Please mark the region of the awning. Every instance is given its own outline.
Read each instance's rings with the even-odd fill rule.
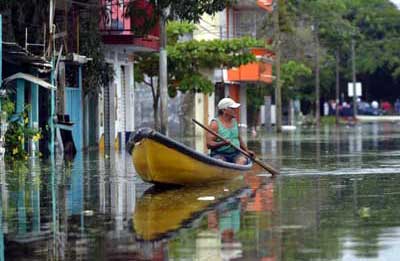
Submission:
[[[2,87],[14,80],[21,79],[38,85],[42,87],[47,89],[56,90],[56,87],[54,86],[42,79],[32,75],[24,73],[17,73],[8,77],[3,80],[3,85]]]

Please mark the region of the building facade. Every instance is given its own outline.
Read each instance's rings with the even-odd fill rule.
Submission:
[[[142,26],[143,21],[139,19],[134,20],[127,16],[126,11],[131,0],[100,0],[104,10],[100,26],[102,33],[102,37],[105,48],[105,56],[107,61],[114,70],[114,79],[108,86],[104,86],[98,101],[99,105],[98,116],[99,120],[98,135],[100,148],[104,148],[108,149],[112,147],[123,149],[130,134],[135,129],[135,109],[134,86],[134,58],[135,52],[150,52],[157,51],[159,47],[159,29],[158,25],[151,29],[148,35],[142,36],[138,36],[133,32],[132,28],[136,26]],[[137,5],[150,15],[153,13],[153,7],[145,0],[136,1]]]
[[[272,71],[273,53],[265,48],[254,48],[250,51],[257,57],[258,61],[237,68],[223,69],[216,69],[208,74],[210,79],[216,84],[215,91],[213,95],[207,97],[202,94],[196,94],[196,112],[195,116],[197,120],[206,123],[216,115],[215,107],[217,102],[224,97],[230,97],[242,104],[240,111],[237,116],[240,126],[246,129],[248,125],[247,116],[247,93],[246,89],[255,83],[260,83],[271,84],[273,80]],[[240,0],[234,5],[213,16],[203,16],[193,37],[198,40],[209,39],[223,39],[227,40],[246,36],[258,39],[265,39],[265,34],[263,27],[263,22],[272,11],[273,0],[249,1]],[[196,128],[196,134],[201,136],[202,130]]]

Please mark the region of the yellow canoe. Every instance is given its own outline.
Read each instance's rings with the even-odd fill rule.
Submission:
[[[135,236],[140,240],[158,240],[170,236],[181,228],[186,226],[197,220],[210,209],[223,206],[223,204],[241,193],[246,186],[245,181],[236,179],[225,183],[211,184],[212,185],[191,187],[186,186],[178,188],[160,191],[152,187],[150,192],[146,192],[138,201],[135,207],[135,211],[132,219]]]
[[[149,128],[144,128],[137,131],[128,143],[128,151],[131,153],[133,162],[138,175],[146,182],[154,183],[184,185],[199,185],[212,182],[219,182],[229,180],[239,176],[252,169],[252,164],[244,165],[240,165],[226,162],[212,158],[202,153],[200,153]]]

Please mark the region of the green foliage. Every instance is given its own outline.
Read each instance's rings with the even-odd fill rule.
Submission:
[[[280,32],[289,33],[291,33],[293,30],[293,19],[292,14],[290,11],[290,7],[291,7],[287,0],[278,0],[279,6],[279,22]]]
[[[8,8],[14,5],[17,1],[15,0],[0,0],[0,8]]]
[[[324,125],[335,125],[336,123],[336,117],[334,116],[323,116],[325,117],[321,117],[321,124]]]
[[[214,89],[214,85],[210,79],[208,79],[208,75],[212,69],[226,67],[231,68],[255,61],[255,57],[250,51],[250,47],[262,47],[266,45],[262,42],[251,38],[246,38],[227,40],[200,41],[194,40],[179,42],[178,40],[181,35],[194,32],[195,27],[193,24],[185,22],[169,22],[167,27],[168,39],[167,51],[168,57],[168,93],[170,97],[175,97],[178,91],[185,92],[189,91],[194,92],[211,93]],[[153,99],[153,104],[155,123],[157,126],[157,111],[160,94],[159,85],[153,81],[154,77],[158,77],[159,71],[159,53],[137,53],[135,59],[135,81],[145,84],[151,88]]]
[[[379,70],[383,69],[391,73],[394,79],[398,79],[400,68],[400,58],[399,60],[400,47],[398,43],[400,38],[400,30],[399,26],[400,12],[390,1],[382,0],[377,0],[364,2],[356,1],[343,0],[348,11],[346,17],[359,30],[359,36],[357,40],[357,45],[356,54],[363,54],[357,56],[357,70],[362,73],[369,74],[374,74]]]
[[[255,61],[255,57],[250,51],[250,47],[261,47],[265,45],[262,41],[256,40],[252,38],[243,38],[228,40],[219,40],[203,41],[192,40],[184,42],[177,42],[178,38],[183,34],[194,32],[195,25],[185,22],[169,22],[167,29],[169,42],[167,47],[168,59],[168,70],[170,95],[175,95],[177,90],[184,92],[189,91],[209,93],[213,91],[213,84],[206,76],[200,72],[204,69],[211,69],[225,67],[235,67]],[[144,74],[150,77],[154,77],[158,75],[159,71],[159,58],[158,53],[138,53],[135,60],[135,81],[139,82],[143,82],[150,86],[150,82],[145,82]]]
[[[214,84],[209,80],[199,73],[194,72],[192,73],[183,75],[180,81],[179,82],[179,90],[183,92],[184,93],[188,91],[192,91],[205,93],[206,94],[211,93],[214,89]]]
[[[224,40],[217,39],[208,41],[202,40],[201,41],[193,40],[185,42],[181,42],[174,45],[169,45],[167,48],[169,61],[174,65],[173,67],[179,66],[178,71],[182,69],[186,70],[188,69],[210,68],[231,67],[235,67],[255,61],[255,57],[250,51],[250,47],[259,47],[264,46],[264,42],[249,38],[236,38],[238,39]]]
[[[198,92],[209,93],[212,89],[212,83],[206,76],[201,74],[202,69],[227,68],[235,67],[255,61],[254,55],[250,53],[250,47],[262,46],[263,43],[251,38],[240,38],[242,39],[225,40],[221,40],[201,41],[193,40],[185,42],[181,42],[174,45],[167,45],[168,59],[168,66],[169,74],[171,78],[170,83],[174,83],[178,82],[178,89],[182,91],[192,90]]]
[[[356,39],[357,43],[356,54],[363,54],[356,57],[357,70],[359,74],[374,74],[378,70],[383,68],[392,72],[392,77],[397,78],[400,62],[398,56],[400,49],[398,42],[400,38],[400,30],[398,23],[400,16],[400,11],[388,0],[359,1],[347,0],[323,1],[325,0],[314,0],[312,1],[300,1],[306,6],[308,11],[320,25],[320,36],[325,46],[332,49],[341,48],[348,53],[350,52],[350,42],[351,38]],[[346,78],[351,78],[349,73]]]
[[[310,68],[303,64],[295,61],[290,61],[284,64],[283,64],[281,69],[282,71],[282,78],[283,86],[289,87],[292,86],[296,85],[297,81],[304,77],[306,77],[311,76],[312,72]]]
[[[283,89],[282,87],[282,92],[284,100],[292,99],[296,97],[298,98],[302,97],[304,99],[308,100],[308,98],[313,98],[311,97],[302,96],[308,92],[304,87],[304,81],[310,82],[312,73],[311,69],[305,65],[301,63],[292,60],[282,65],[281,70],[282,75],[281,78]]]
[[[2,111],[6,113],[8,115],[12,115],[15,110],[15,104],[8,98],[10,97],[4,97],[6,98],[2,99],[1,103],[1,107]]]
[[[41,134],[40,130],[30,128],[28,124],[28,115],[30,110],[30,106],[26,106],[23,112],[18,115],[13,115],[8,119],[10,119],[7,130],[5,134],[5,159],[10,161],[19,160],[26,160],[28,156],[28,152],[24,149],[25,143],[28,139],[32,139],[36,141],[40,139]],[[8,105],[8,111],[13,105]]]
[[[135,35],[139,36],[143,36],[149,33],[149,31],[155,27],[159,19],[158,11],[154,9],[156,9],[156,5],[154,1],[150,1],[146,2],[134,0],[129,2],[124,15],[126,17],[131,17],[131,30]]]
[[[87,93],[91,92],[94,93],[98,93],[102,86],[107,86],[112,81],[114,73],[112,66],[106,63],[104,55],[104,49],[101,36],[99,29],[99,16],[93,15],[89,15],[87,19],[82,19],[81,28],[81,36],[80,40],[81,46],[81,54],[93,59],[93,60],[88,62],[84,67],[83,88],[84,92]],[[96,8],[94,12],[100,12],[100,9]]]
[[[172,45],[178,42],[179,37],[184,35],[193,33],[196,29],[196,26],[192,23],[187,22],[183,21],[169,21],[167,25],[167,32],[168,44]]]
[[[134,67],[135,73],[134,77],[136,82],[144,82],[144,76],[146,75],[149,77],[153,77],[158,76],[159,72],[159,54],[157,53],[152,53],[147,52],[143,53],[136,53],[135,60],[135,65]]]
[[[168,8],[170,12],[166,20],[178,20],[192,22],[198,22],[204,13],[211,15],[226,8],[233,1],[227,0],[154,0],[149,0],[147,4],[143,5],[140,1],[133,0],[128,3],[125,15],[130,17],[140,25],[138,26],[131,27],[135,34],[144,35],[148,33],[155,25],[162,14],[164,17],[163,9]],[[153,10],[149,13],[149,8]]]
[[[23,46],[25,42],[25,30],[27,27],[29,31],[28,40],[31,43],[43,43],[43,23],[48,23],[49,0],[32,0],[28,1],[6,0],[0,0],[0,13],[3,14],[3,41],[9,41],[16,42]]]
[[[256,116],[257,117],[260,106],[264,104],[264,97],[267,95],[272,95],[273,89],[264,84],[248,84],[246,88],[247,98],[247,106],[248,114],[247,112],[249,126],[256,126],[257,122]]]

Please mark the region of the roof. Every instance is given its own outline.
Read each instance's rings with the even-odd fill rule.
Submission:
[[[33,54],[26,50],[22,47],[16,43],[4,42],[3,43],[3,59],[11,63],[18,64],[29,64],[36,67],[44,69],[51,69],[52,67],[51,63],[42,57]]]
[[[42,87],[47,89],[51,89],[55,90],[56,89],[55,86],[54,86],[47,82],[42,79],[32,75],[24,73],[17,73],[8,77],[3,80],[3,85],[2,87],[6,85],[12,81],[18,79],[22,79],[27,81],[38,85]]]

